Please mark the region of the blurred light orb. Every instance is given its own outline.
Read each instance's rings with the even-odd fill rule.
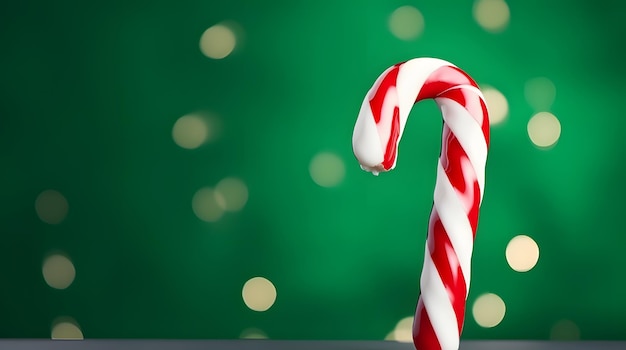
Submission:
[[[51,331],[51,339],[64,340],[80,340],[84,339],[83,334],[79,326],[75,320],[71,318],[67,317],[61,317],[56,319],[53,323]]]
[[[241,339],[268,339],[268,337],[266,333],[261,330],[257,328],[247,328],[242,331],[239,337]]]
[[[508,102],[506,98],[501,92],[496,89],[492,87],[485,87],[482,91],[484,96],[487,108],[489,115],[489,119],[490,125],[495,125],[501,123],[505,120],[508,115],[509,111],[509,107]]]
[[[473,305],[472,311],[474,319],[479,326],[486,328],[491,328],[497,326],[503,319],[505,315],[506,309],[504,301],[497,295],[492,293],[485,293],[476,299]]]
[[[551,330],[550,335],[550,340],[565,341],[572,341],[580,339],[580,330],[578,326],[571,320],[563,319],[554,324]]]
[[[191,114],[180,117],[175,123],[172,129],[172,137],[175,143],[179,146],[186,149],[196,149],[209,140],[209,127],[206,120],[202,116]]]
[[[415,7],[407,5],[397,8],[391,15],[389,19],[389,28],[393,35],[402,40],[413,40],[419,37],[423,31],[424,27],[424,19],[422,13]]]
[[[529,80],[525,83],[524,90],[524,96],[531,107],[536,111],[549,110],[554,102],[556,95],[556,88],[554,84],[550,79],[543,77],[537,77]]]
[[[194,195],[192,199],[192,208],[195,215],[200,219],[206,222],[216,222],[223,216],[224,211],[220,202],[224,202],[224,200],[218,192],[213,189],[208,187],[205,187],[198,190]]]
[[[555,144],[558,140],[561,134],[561,126],[559,120],[552,113],[546,112],[539,112],[530,119],[527,125],[528,134],[533,144],[542,148],[546,148]]]
[[[314,156],[310,163],[309,168],[310,175],[314,182],[320,186],[325,187],[334,187],[341,183],[345,176],[345,166],[343,160],[338,156],[332,153],[326,152],[321,152]]]
[[[537,264],[539,257],[539,248],[536,242],[531,237],[524,235],[519,235],[511,239],[506,248],[505,253],[506,259],[510,267],[517,272],[525,272],[529,271]]]
[[[247,307],[252,310],[261,312],[269,309],[275,302],[277,295],[276,289],[272,282],[263,277],[253,277],[244,284],[242,291],[242,298]]]
[[[206,56],[213,59],[223,59],[232,53],[236,45],[236,37],[234,31],[226,25],[221,24],[217,24],[205,30],[201,36],[199,45],[202,53]]]
[[[45,281],[51,288],[62,290],[68,288],[74,281],[76,273],[75,267],[69,258],[61,254],[54,254],[45,258],[42,267],[42,274]]]
[[[221,180],[216,186],[215,190],[218,194],[218,203],[223,210],[233,212],[241,210],[247,202],[248,198],[248,189],[245,183],[237,178],[229,177]]]
[[[393,330],[393,334],[392,339],[398,342],[409,343],[413,342],[412,334],[412,330],[414,319],[413,315],[402,319],[397,323],[395,329]]]
[[[510,11],[507,3],[503,0],[477,0],[474,2],[473,13],[474,18],[481,27],[487,31],[494,33],[503,31],[508,25],[510,18]]]
[[[60,192],[50,189],[42,192],[38,195],[35,201],[35,209],[38,216],[43,222],[50,224],[59,224],[66,218],[69,206],[65,197]]]

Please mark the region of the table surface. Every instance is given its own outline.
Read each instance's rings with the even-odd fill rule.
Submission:
[[[80,349],[91,350],[203,350],[335,350],[414,350],[412,343],[402,343],[390,341],[311,341],[279,340],[141,340],[121,340],[117,339],[103,340],[94,339],[82,340],[10,339],[0,340],[0,349],[23,350],[76,350]],[[626,341],[588,341],[568,342],[546,341],[461,341],[460,350],[601,350],[626,350]]]

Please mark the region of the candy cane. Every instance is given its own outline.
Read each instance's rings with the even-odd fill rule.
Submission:
[[[409,114],[413,105],[421,100],[433,98],[439,107],[444,121],[441,152],[438,163],[433,206],[429,222],[424,261],[420,282],[420,295],[416,309],[413,330],[414,345],[419,350],[458,350],[464,320],[465,306],[470,284],[471,259],[479,212],[484,190],[485,169],[489,139],[489,127],[488,114],[483,95],[472,78],[451,63],[436,58],[417,58],[390,67],[379,77],[364,99],[353,133],[353,151],[362,168],[375,174],[395,168],[398,146]]]

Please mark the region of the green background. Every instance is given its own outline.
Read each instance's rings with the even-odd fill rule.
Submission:
[[[376,178],[360,170],[351,150],[352,128],[365,93],[385,67],[414,57],[431,56],[454,62],[481,83],[493,86],[507,96],[510,112],[506,122],[493,126],[484,201],[474,250],[472,282],[463,337],[467,339],[549,339],[551,327],[562,318],[574,321],[582,339],[626,339],[624,198],[626,194],[623,103],[626,72],[624,49],[626,1],[510,1],[511,22],[502,33],[484,31],[472,17],[472,1],[255,1],[26,1],[0,4],[0,240],[0,337],[50,337],[50,324],[57,316],[72,316],[88,338],[238,338],[243,329],[257,327],[275,339],[383,339],[400,319],[414,313],[440,140],[441,116],[432,100],[415,106],[403,140],[397,169]],[[524,83],[537,76],[547,76],[556,85],[556,98],[550,110],[559,118],[563,132],[557,144],[546,151],[530,143],[525,126],[535,111],[524,98]],[[231,176],[244,180],[250,197],[244,209],[212,223],[200,221],[190,208],[194,191]],[[220,138],[192,151],[180,148],[172,140],[172,128],[177,118],[195,111],[207,111],[220,120]],[[205,29],[226,19],[242,27],[236,51],[221,61],[207,58],[199,51],[198,40]],[[541,254],[537,266],[526,274],[512,271],[503,254],[511,237],[526,233],[538,243]],[[59,250],[71,258],[77,270],[74,283],[64,291],[50,288],[42,277],[41,264],[47,253]],[[319,187],[309,175],[309,162],[319,152],[334,152],[346,163],[346,175],[338,187]],[[404,41],[394,37],[387,26],[390,14],[401,5],[414,5],[424,14],[425,28],[418,40]],[[247,309],[240,294],[244,282],[254,276],[265,276],[277,287],[277,302],[265,313]],[[480,328],[470,315],[471,302],[485,292],[497,293],[506,303],[506,316],[496,328]],[[47,189],[59,190],[69,202],[69,213],[63,223],[51,226],[38,219],[34,204],[38,194]]]

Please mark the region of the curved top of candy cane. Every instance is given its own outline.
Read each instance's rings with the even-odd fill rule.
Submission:
[[[489,138],[489,122],[483,95],[472,78],[451,63],[437,58],[416,58],[390,67],[381,74],[367,94],[362,104],[353,133],[353,151],[362,168],[376,175],[380,172],[389,171],[395,167],[397,158],[398,146],[412,106],[421,99],[434,98],[441,109],[444,120],[451,130],[465,147],[467,155],[477,174],[477,180],[482,193],[484,186],[484,169],[486,161]],[[469,108],[443,95],[457,89],[462,94],[478,96],[480,103]],[[464,101],[472,100],[461,97]]]

